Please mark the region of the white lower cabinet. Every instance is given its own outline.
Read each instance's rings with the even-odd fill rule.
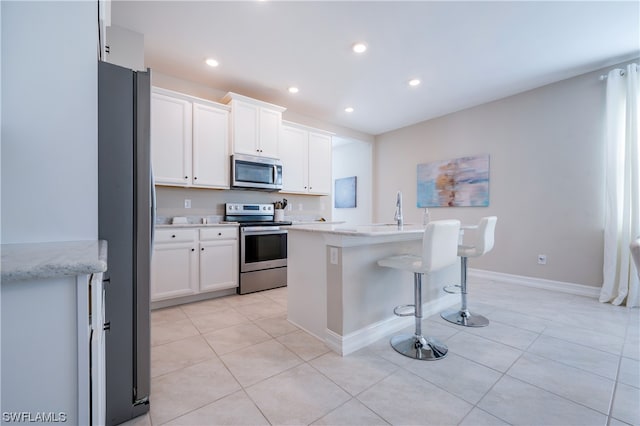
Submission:
[[[199,269],[200,273],[199,288],[201,292],[234,288],[238,286],[238,247],[237,228],[223,229],[200,229],[200,244]]]
[[[195,295],[200,293],[238,287],[238,229],[234,227],[215,227],[213,228],[166,229],[156,230],[151,272],[151,300],[156,301]]]

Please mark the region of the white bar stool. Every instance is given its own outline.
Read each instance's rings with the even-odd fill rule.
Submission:
[[[394,310],[395,315],[404,316],[413,315],[415,319],[415,334],[402,334],[391,337],[390,344],[396,351],[408,357],[423,360],[436,360],[446,356],[448,349],[445,345],[434,338],[422,335],[421,323],[422,317],[422,274],[429,274],[455,263],[457,259],[457,245],[460,227],[460,222],[456,220],[442,220],[430,222],[426,227],[423,238],[422,256],[408,255],[401,255],[380,259],[377,263],[381,266],[414,272],[414,304],[397,306]],[[413,307],[413,313],[398,313],[399,308]]]
[[[470,246],[466,245],[458,245],[458,254],[461,258],[461,280],[460,284],[461,302],[461,306],[459,310],[453,309],[447,310],[441,313],[441,317],[450,322],[460,325],[470,327],[481,327],[489,325],[489,320],[484,316],[470,313],[467,306],[467,261],[468,257],[478,257],[483,255],[490,251],[494,245],[494,235],[497,219],[496,215],[482,218],[478,226],[466,226],[462,227],[463,230],[470,229],[476,230],[474,244]]]

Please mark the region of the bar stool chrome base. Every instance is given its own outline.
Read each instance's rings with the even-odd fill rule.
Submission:
[[[441,313],[441,317],[446,320],[452,323],[463,326],[472,327],[483,327],[489,325],[489,320],[485,317],[481,315],[471,313],[467,310],[459,310],[451,309],[445,311]]]
[[[403,355],[414,359],[431,361],[443,358],[447,355],[448,347],[436,339],[430,337],[418,336],[414,334],[398,334],[400,335],[393,336],[390,341],[391,346],[398,352]]]

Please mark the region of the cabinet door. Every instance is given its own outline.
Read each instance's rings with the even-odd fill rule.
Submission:
[[[234,288],[238,286],[238,276],[239,272],[238,263],[238,245],[237,240],[224,240],[220,241],[209,241],[200,243],[200,292]]]
[[[229,167],[228,144],[228,111],[197,103],[193,103],[193,186],[204,187],[229,188]]]
[[[258,135],[259,129],[258,125],[259,115],[259,107],[243,102],[234,100],[232,103],[232,128],[233,150],[236,153],[240,153],[252,155],[259,155],[258,140]]]
[[[155,244],[152,258],[151,273],[151,301],[196,294],[197,290],[198,259],[196,251],[196,241],[191,242],[164,244]]]
[[[303,193],[307,193],[307,162],[308,156],[307,152],[308,140],[308,132],[299,128],[286,126],[282,126],[281,151],[281,160],[283,164],[283,187],[281,192]]]
[[[161,184],[185,186],[191,183],[192,107],[190,102],[156,93],[153,93],[151,103],[151,146],[153,170],[156,184]]]
[[[264,108],[259,108],[259,151],[261,156],[275,158],[279,158],[279,141],[280,135],[282,114],[280,112],[271,110]]]
[[[332,145],[331,136],[327,135],[310,132],[309,137],[308,157],[309,193],[327,195],[331,193],[332,167]]]

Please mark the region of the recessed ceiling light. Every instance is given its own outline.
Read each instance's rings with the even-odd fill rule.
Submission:
[[[346,107],[345,110],[345,112],[350,113],[351,113],[355,110],[354,109],[353,107]]]
[[[205,62],[206,64],[212,67],[217,67],[219,64],[220,63],[216,60],[212,58],[207,58]]]
[[[417,79],[412,79],[407,83],[411,86],[417,86],[421,84],[421,80]]]
[[[289,93],[295,94],[299,92],[299,89],[297,87],[293,86],[292,86],[288,88]]]
[[[362,43],[355,43],[352,48],[355,53],[362,53],[366,51],[367,49],[367,48],[366,44]]]

